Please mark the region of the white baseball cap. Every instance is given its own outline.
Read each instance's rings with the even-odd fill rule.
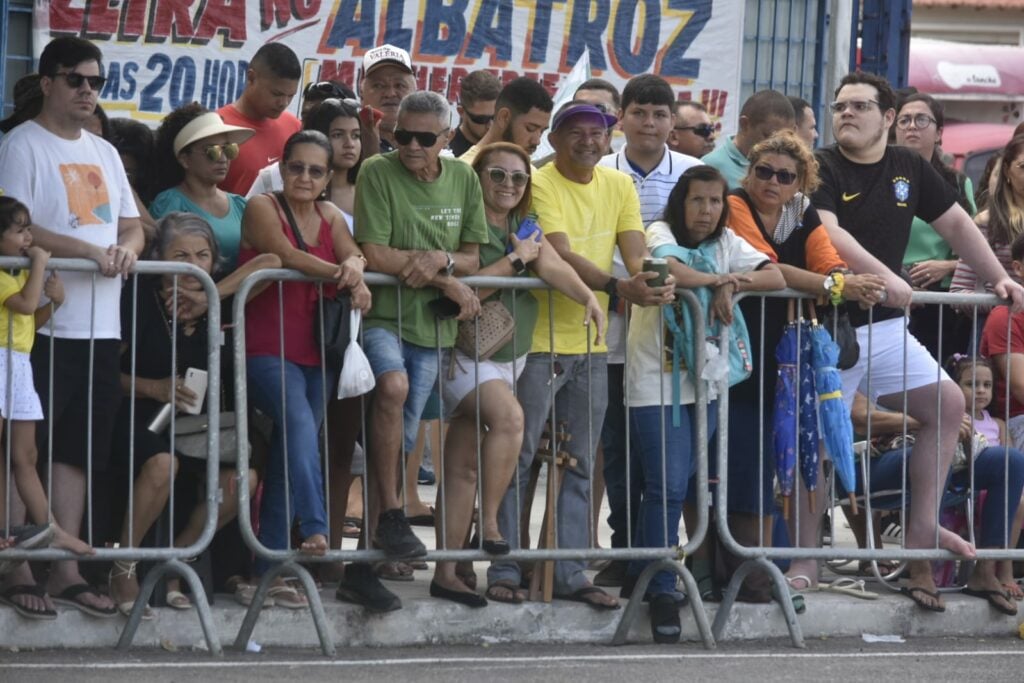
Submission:
[[[364,77],[368,75],[375,69],[380,66],[391,65],[397,66],[409,74],[413,73],[410,56],[407,51],[389,44],[387,44],[368,50],[363,58],[363,71]]]

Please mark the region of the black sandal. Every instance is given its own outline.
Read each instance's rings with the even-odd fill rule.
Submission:
[[[650,615],[651,631],[654,642],[660,644],[673,644],[679,642],[681,634],[681,624],[678,605],[672,595],[667,593],[662,593],[652,597],[650,601]]]

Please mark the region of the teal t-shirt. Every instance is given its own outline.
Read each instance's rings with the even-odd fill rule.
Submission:
[[[150,205],[149,210],[154,219],[158,219],[169,213],[177,211],[192,213],[204,218],[210,225],[218,242],[223,261],[221,265],[222,271],[229,273],[236,269],[241,238],[241,224],[247,200],[238,194],[227,193],[229,208],[228,213],[222,217],[213,216],[190,200],[185,194],[175,187],[161,192]]]
[[[742,179],[746,176],[749,160],[736,146],[734,142],[734,136],[728,136],[721,145],[701,158],[701,163],[714,167],[724,176],[729,185],[729,189],[741,188]]]
[[[904,267],[909,268],[917,263],[928,260],[953,260],[957,258],[949,244],[933,229],[930,224],[919,218],[915,217],[912,223],[910,235],[903,259]],[[969,213],[973,216],[977,213],[972,182],[968,176],[964,180],[964,190],[970,210]],[[951,275],[941,282],[941,290],[948,290],[952,279]]]
[[[513,289],[505,288],[491,295],[491,299],[497,297],[515,318],[515,331],[514,338],[491,356],[491,360],[498,362],[508,362],[530,351],[538,314],[538,300],[530,289]],[[509,242],[508,232],[517,229],[520,220],[510,215],[506,226],[500,227],[489,224],[490,241],[480,246],[480,263],[482,269],[506,257],[506,247]],[[525,272],[521,277],[533,277],[533,273]]]
[[[441,174],[432,182],[420,181],[401,164],[397,151],[372,157],[362,163],[356,187],[355,208],[356,242],[388,246],[401,250],[439,250],[454,252],[464,243],[485,244],[489,239],[479,179],[471,166],[455,159],[441,157]],[[455,319],[442,320],[435,333],[435,317],[427,304],[439,296],[439,291],[432,287],[416,289],[401,286],[401,337],[405,342],[432,348],[438,341],[443,349],[454,344],[457,327]],[[364,320],[365,327],[383,327],[397,333],[399,318],[398,293],[393,286],[373,286],[373,307]]]

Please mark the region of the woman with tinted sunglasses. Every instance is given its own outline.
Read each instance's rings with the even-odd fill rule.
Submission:
[[[883,279],[871,274],[853,275],[839,256],[808,197],[819,184],[817,161],[805,143],[792,130],[782,130],[750,149],[748,172],[740,187],[729,195],[730,225],[736,233],[779,265],[788,287],[820,297],[877,303],[883,290]],[[759,357],[756,353],[753,376],[731,388],[729,418],[729,523],[735,537],[744,545],[758,545],[762,522],[765,543],[771,542],[771,512],[774,499],[772,491],[771,430],[776,363],[774,354],[787,320],[786,299],[765,298],[762,323],[762,299],[748,296],[740,304],[748,325],[753,350],[763,348],[764,369],[756,367]],[[742,600],[771,599],[764,576],[750,575],[739,595]],[[817,573],[793,571],[796,590],[810,588],[804,579]],[[749,428],[761,419],[763,409],[766,442],[759,452],[758,430]],[[764,453],[764,481],[759,481],[759,457]],[[758,378],[760,371],[765,378],[763,396]]]
[[[483,550],[494,555],[509,553],[509,545],[498,530],[497,509],[514,475],[523,436],[523,414],[512,390],[529,352],[537,315],[537,300],[529,289],[480,290],[481,302],[500,301],[516,319],[514,338],[487,359],[477,362],[457,349],[447,349],[441,368],[449,374],[442,385],[444,411],[451,418],[444,449],[443,498],[438,504],[446,515],[435,515],[439,549],[461,549],[467,542],[476,495],[478,474],[483,477],[479,529]],[[509,277],[522,276],[540,277],[557,290],[586,307],[586,320],[596,327],[599,339],[604,336],[605,316],[593,292],[547,242],[536,222],[524,223],[530,204],[530,159],[521,148],[508,142],[482,146],[472,165],[480,178],[490,241],[480,245],[480,268],[476,275]],[[430,595],[478,608],[488,604],[457,574],[455,561],[438,562],[430,589]],[[500,582],[490,585],[486,595],[497,602],[523,602],[526,593],[519,586]],[[480,447],[482,472],[478,472],[476,434],[478,418],[484,434]]]
[[[251,129],[225,124],[217,113],[206,110],[196,102],[177,108],[166,117],[156,132],[156,189],[158,194],[150,206],[150,212],[155,219],[176,211],[197,214],[212,226],[228,270],[233,270],[237,263],[245,198],[219,189],[218,184],[226,177],[231,161],[238,156],[239,146],[254,134]]]

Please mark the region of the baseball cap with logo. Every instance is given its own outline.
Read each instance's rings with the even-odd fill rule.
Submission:
[[[363,58],[363,72],[364,76],[368,75],[374,70],[379,67],[389,65],[397,66],[409,74],[413,74],[410,55],[406,50],[387,44],[368,50]]]

